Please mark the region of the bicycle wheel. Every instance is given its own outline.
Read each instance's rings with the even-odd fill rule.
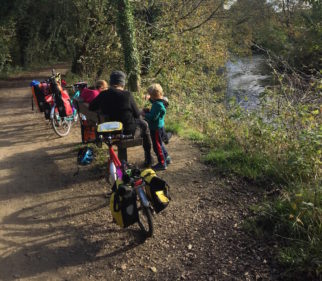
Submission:
[[[146,237],[151,237],[153,234],[154,229],[153,224],[152,216],[151,211],[148,207],[144,207],[142,204],[138,209],[138,217],[139,215],[138,222],[139,226],[141,230]]]
[[[72,123],[72,121],[65,118],[62,118],[55,114],[53,120],[52,118],[51,122],[53,129],[58,136],[63,137],[68,135],[70,131]]]

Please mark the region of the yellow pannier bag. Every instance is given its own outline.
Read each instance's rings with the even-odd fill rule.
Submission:
[[[110,204],[110,208],[112,216],[117,224],[123,228],[125,228],[137,222],[138,220],[138,212],[136,202],[136,195],[134,190],[130,186],[124,185],[120,182],[117,182],[117,187],[115,191],[111,193]]]
[[[143,178],[146,183],[146,192],[147,196],[151,203],[157,214],[168,206],[170,200],[169,189],[169,185],[162,179],[158,177],[153,169],[147,169],[143,171],[142,171],[140,176]]]

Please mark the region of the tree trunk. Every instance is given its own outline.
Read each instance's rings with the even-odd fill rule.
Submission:
[[[84,38],[81,46],[77,48],[76,49],[73,59],[72,63],[71,72],[76,74],[81,75],[85,73],[85,69],[84,65],[80,60],[82,56],[86,55],[86,51],[88,42],[91,34],[87,33]]]
[[[128,86],[129,90],[135,92],[139,91],[140,85],[140,65],[139,56],[136,43],[135,29],[134,24],[133,16],[131,6],[129,0],[114,0],[113,2],[117,9],[117,23],[118,31],[121,41],[123,49],[125,66],[125,70],[128,76]]]

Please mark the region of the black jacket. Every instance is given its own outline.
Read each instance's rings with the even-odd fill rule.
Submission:
[[[100,93],[89,105],[89,109],[95,111],[100,110],[103,114],[108,116],[108,121],[118,121],[123,123],[124,133],[127,134],[134,134],[136,126],[135,118],[136,119],[140,118],[140,113],[136,104],[135,100],[130,92],[117,89],[113,88],[109,88],[109,89]]]

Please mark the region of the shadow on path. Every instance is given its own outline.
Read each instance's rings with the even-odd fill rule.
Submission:
[[[71,185],[79,182],[86,183],[86,181],[90,181],[95,173],[95,166],[88,167],[85,174],[75,177],[74,175],[77,170],[77,152],[75,143],[68,143],[50,147],[40,148],[40,149],[17,153],[0,161],[0,173],[1,177],[0,184],[0,201],[19,197],[25,195],[34,195],[68,188]]]
[[[68,198],[62,198],[58,200],[48,201],[25,208],[10,215],[4,218],[0,229],[4,234],[0,240],[1,250],[3,254],[0,258],[0,280],[12,280],[16,278],[27,278],[41,273],[48,272],[59,269],[60,267],[81,265],[91,262],[102,260],[107,263],[112,260],[115,256],[130,250],[145,242],[138,229],[129,229],[120,233],[119,235],[115,235],[115,226],[108,221],[105,215],[101,221],[95,221],[95,223],[88,219],[88,215],[95,215],[97,212],[106,213],[106,203],[104,198],[100,195],[95,195],[89,196],[84,195]],[[124,246],[124,240],[129,241]],[[113,247],[108,246],[113,243]],[[99,253],[103,250],[103,254]]]

